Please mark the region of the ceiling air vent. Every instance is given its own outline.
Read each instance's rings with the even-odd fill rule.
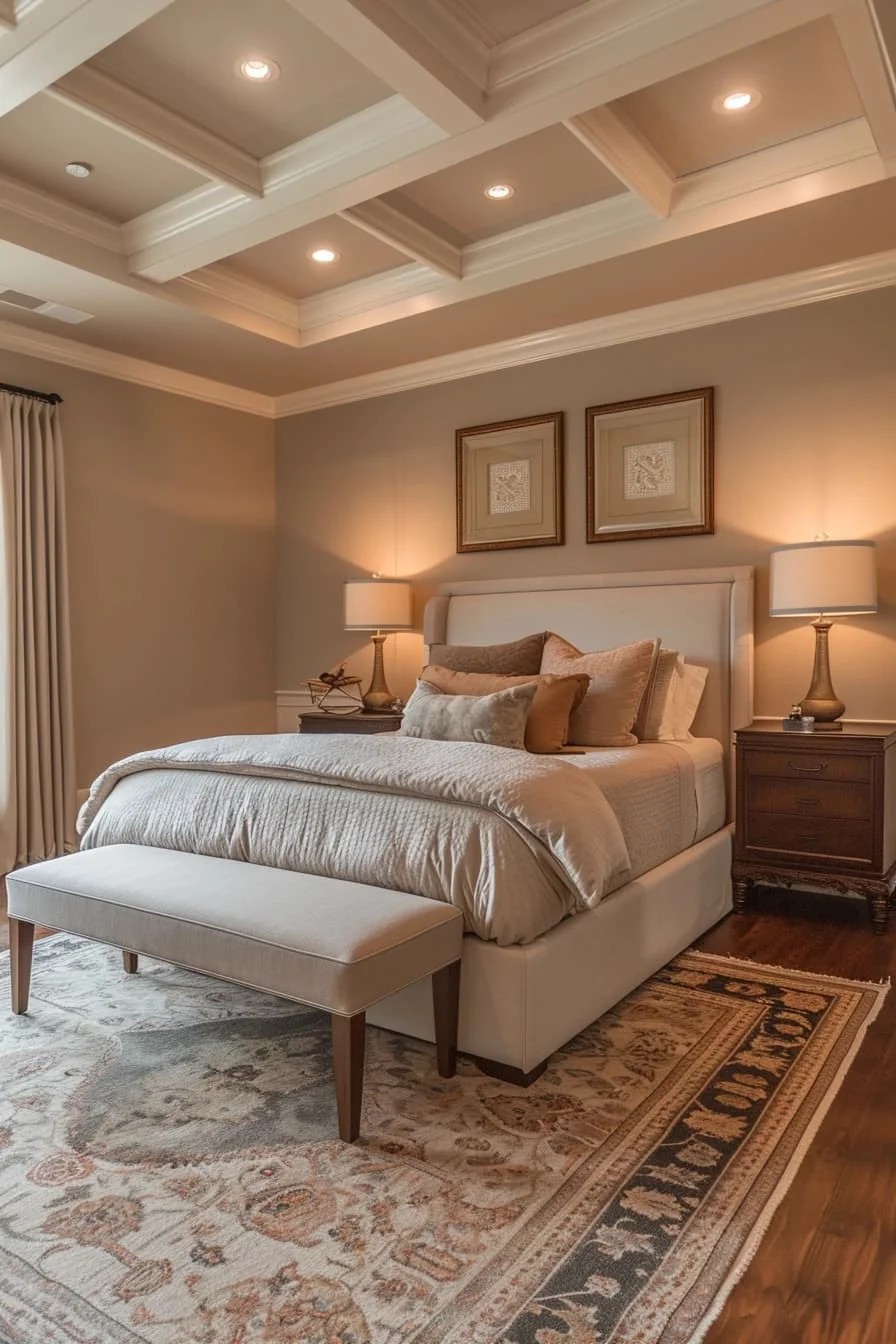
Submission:
[[[93,315],[82,310],[49,301],[11,289],[0,290],[0,304],[6,305],[47,317],[69,324],[78,324],[91,319]]]

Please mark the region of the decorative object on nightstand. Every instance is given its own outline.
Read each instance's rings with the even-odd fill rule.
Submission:
[[[336,672],[322,672],[318,678],[309,679],[306,683],[314,706],[326,713],[338,716],[360,713],[363,707],[360,687],[362,683],[360,678],[346,675],[344,665],[340,665]]]
[[[397,732],[402,724],[402,712],[354,713],[333,713],[326,710],[316,709],[314,710],[302,710],[298,715],[298,728],[301,733],[330,734],[367,734]]]
[[[361,698],[366,713],[395,712],[398,702],[386,685],[383,661],[383,645],[388,632],[411,630],[411,585],[405,581],[381,579],[374,575],[370,581],[347,581],[344,586],[344,623],[347,630],[373,631],[374,661],[371,684]]]
[[[815,656],[811,686],[801,703],[801,715],[814,717],[815,731],[838,730],[846,706],[837,698],[831,683],[828,648],[828,637],[831,626],[829,617],[876,613],[877,609],[875,550],[873,541],[817,541],[782,547],[772,552],[770,563],[770,615],[778,617],[817,616],[813,623],[816,635]]]
[[[888,928],[889,906],[896,884],[896,724],[846,723],[839,734],[786,733],[779,722],[758,722],[736,732],[736,822],[732,871],[735,910],[742,914],[753,882],[790,886],[794,884],[866,896],[875,934]]]

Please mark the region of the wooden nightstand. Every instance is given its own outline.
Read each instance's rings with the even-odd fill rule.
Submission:
[[[867,896],[874,933],[887,931],[890,899],[896,886],[896,724],[846,723],[840,732],[792,733],[773,723],[755,723],[736,732],[737,784],[736,827],[732,871],[735,911],[744,912],[750,885],[757,881],[788,885],[798,883]]]
[[[306,733],[345,733],[368,734],[394,732],[400,728],[402,720],[402,713],[369,714],[360,712],[355,714],[335,714],[317,710],[303,711],[298,716],[298,731]]]

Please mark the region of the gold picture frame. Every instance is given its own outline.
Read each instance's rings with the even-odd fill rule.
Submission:
[[[564,544],[563,458],[564,452],[564,425],[562,412],[464,428],[456,431],[457,553]]]
[[[714,473],[713,388],[700,388],[677,393],[591,407],[586,410],[586,459],[587,543],[713,533],[714,529],[713,479]]]

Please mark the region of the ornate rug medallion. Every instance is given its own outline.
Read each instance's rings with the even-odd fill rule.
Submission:
[[[60,935],[37,945],[31,1013],[0,1019],[0,1339],[5,1344],[599,1344],[690,1344],[701,1337],[792,1174],[886,992],[882,987],[839,981],[687,952],[555,1055],[546,1074],[528,1092],[486,1078],[464,1061],[457,1079],[439,1079],[430,1046],[370,1028],[361,1143],[348,1147],[336,1140],[327,1018],[310,1010],[146,960],[134,978],[123,975],[118,953]]]

